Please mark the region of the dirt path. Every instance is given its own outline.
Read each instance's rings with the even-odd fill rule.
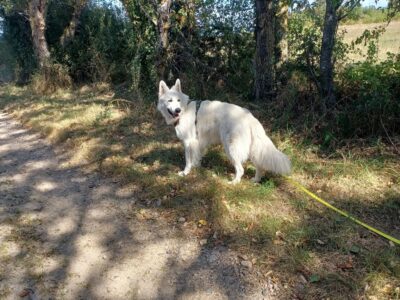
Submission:
[[[18,293],[25,287],[32,288],[39,299],[247,299],[272,299],[274,287],[270,281],[261,282],[255,279],[260,277],[254,269],[242,265],[236,253],[223,246],[215,248],[200,244],[198,240],[183,235],[179,223],[169,223],[156,212],[139,207],[129,190],[120,188],[117,184],[94,173],[85,174],[83,169],[61,167],[67,158],[60,154],[56,154],[50,145],[38,136],[22,128],[6,114],[0,112],[0,299],[19,299]]]

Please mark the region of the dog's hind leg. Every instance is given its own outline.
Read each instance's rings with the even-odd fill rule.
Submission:
[[[235,169],[236,174],[233,180],[228,183],[232,184],[236,184],[239,183],[244,173],[244,168],[243,170],[242,162],[246,161],[248,154],[248,150],[247,150],[240,144],[244,142],[238,139],[232,141],[229,137],[226,142],[225,140],[224,143],[224,147],[227,154]]]
[[[240,182],[242,175],[243,177],[244,171],[243,167],[241,163],[241,162],[236,161],[234,164],[236,174],[233,180],[228,183],[231,184],[236,184]]]
[[[201,165],[201,161],[206,151],[208,146],[209,146],[206,138],[200,139],[200,137],[197,141],[196,148],[195,157],[194,161],[193,166],[199,166]]]
[[[256,183],[260,182],[262,177],[264,173],[264,170],[257,166],[256,167],[256,172],[255,176],[250,180],[253,181],[255,183]]]

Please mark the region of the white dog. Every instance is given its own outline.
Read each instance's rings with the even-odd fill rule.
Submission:
[[[203,154],[208,146],[214,144],[222,144],[230,160],[235,168],[236,174],[231,183],[239,183],[244,172],[242,165],[246,160],[250,159],[256,167],[256,173],[253,181],[258,183],[266,170],[279,174],[289,174],[291,168],[289,158],[277,149],[266,134],[261,124],[248,110],[233,104],[225,103],[218,101],[190,101],[188,96],[182,93],[180,80],[178,78],[175,84],[170,90],[164,81],[160,81],[159,90],[158,110],[162,113],[168,125],[174,125],[177,136],[184,143],[186,165],[183,171],[178,174],[182,176],[189,174],[191,168],[199,165]],[[200,104],[198,109],[196,104]]]

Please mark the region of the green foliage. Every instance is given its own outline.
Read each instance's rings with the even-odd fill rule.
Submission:
[[[290,52],[289,56],[291,61],[293,61],[296,65],[301,66],[305,69],[317,69],[319,52],[321,48],[322,32],[321,28],[323,23],[322,16],[315,13],[315,10],[311,8],[306,10],[303,12],[293,13],[289,21],[289,29],[288,42],[290,46]]]
[[[292,71],[288,84],[281,93],[280,97],[273,107],[270,107],[271,113],[275,118],[275,128],[279,129],[287,126],[315,144],[326,150],[333,149],[349,139],[360,138],[383,137],[383,139],[397,135],[400,127],[400,69],[400,54],[390,54],[386,60],[379,62],[368,60],[359,63],[349,64],[338,70],[335,80],[337,91],[338,101],[329,119],[320,113],[317,93],[307,88],[311,83],[311,79],[302,72]]]
[[[12,52],[12,48],[10,46],[4,39],[0,39],[0,83],[13,81],[14,77],[14,70],[16,66],[16,63],[15,58]]]
[[[207,0],[198,6],[196,17],[199,25],[198,48],[198,52],[194,53],[197,57],[196,68],[196,72],[201,72],[205,81],[220,82],[219,89],[223,85],[228,87],[231,91],[244,96],[249,96],[252,90],[253,70],[253,63],[255,48],[255,44],[253,32],[254,6],[254,1],[243,0],[239,1],[215,1]]]
[[[96,1],[89,1],[82,12],[75,37],[67,46],[63,47],[60,42],[60,38],[71,19],[74,9],[74,0],[57,1],[49,1],[46,19],[47,24],[46,37],[54,63],[65,65],[74,82],[93,82],[102,81],[116,83],[127,82],[135,92],[145,95],[153,95],[155,88],[159,41],[157,24],[158,10],[150,1],[123,1],[125,11],[117,6]],[[170,13],[169,42],[169,54],[165,57],[169,81],[181,76],[186,82],[194,77],[198,79],[197,84],[186,89],[194,97],[207,97],[218,93],[223,94],[226,89],[246,97],[251,94],[253,73],[253,58],[255,46],[253,32],[253,1],[247,0],[222,2],[214,0],[206,1],[173,1]],[[14,32],[20,27],[10,24],[7,28],[13,32],[10,39],[15,43],[14,47],[20,55],[20,69],[29,77],[35,69],[29,26],[26,21],[23,32],[26,36]],[[28,61],[33,65],[27,66]]]
[[[289,62],[288,66],[289,72],[298,71],[302,72],[308,76],[310,81],[314,82],[317,89],[319,85],[319,62],[321,52],[323,23],[323,14],[321,10],[321,5],[316,5],[305,8],[304,10],[293,12],[289,20],[288,44],[290,45]],[[333,59],[337,67],[343,64],[346,59],[346,55],[349,47],[343,42],[343,34],[337,34],[334,48]]]
[[[50,48],[58,47],[60,40],[61,35],[63,34],[64,30],[68,25],[73,13],[74,9],[73,5],[75,1],[71,0],[66,0],[60,1],[54,0],[50,0],[48,4],[47,14],[46,19],[47,30],[46,31],[46,36],[47,42]]]
[[[64,48],[57,42],[63,31],[62,27],[55,30],[52,35],[48,34],[50,45],[53,45],[53,51],[58,61],[68,66],[75,81],[80,82],[91,82],[102,81],[118,83],[125,81],[129,77],[130,69],[129,63],[132,59],[134,51],[134,35],[132,29],[127,19],[120,10],[114,8],[89,4],[82,13],[80,23],[77,34],[72,42]],[[50,7],[48,12],[50,21],[60,15],[64,5],[57,4]],[[64,16],[64,24],[67,25],[68,16]]]
[[[154,94],[155,84],[157,80],[155,63],[156,59],[158,45],[156,28],[155,24],[156,20],[156,13],[150,2],[146,1],[136,1],[124,0],[126,1],[121,1],[124,5],[125,10],[123,14],[124,18],[128,25],[129,31],[129,41],[126,48],[130,56],[127,66],[129,70],[129,77],[132,90],[139,94],[143,94],[147,96]]]
[[[26,9],[26,8],[28,4],[28,0],[0,0],[0,7],[5,10],[4,11],[5,13],[9,14],[13,12]]]
[[[341,104],[341,110],[338,116],[338,120],[341,131],[346,136],[364,136],[381,134],[386,135],[385,131],[392,132],[396,132],[400,125],[400,121],[398,117],[400,114],[400,55],[391,54],[388,59],[382,62],[373,64],[369,61],[362,62],[348,66],[341,75],[340,88],[344,100]]]
[[[3,12],[4,22],[4,40],[11,49],[16,62],[15,67],[15,73],[17,82],[22,83],[28,82],[33,71],[36,67],[36,63],[33,52],[31,34],[29,22],[25,14],[14,11],[11,11],[8,15]]]

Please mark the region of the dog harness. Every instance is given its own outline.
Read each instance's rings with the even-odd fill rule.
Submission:
[[[203,101],[193,100],[189,102],[188,105],[192,102],[195,102],[196,104],[195,119],[195,126],[197,126],[197,115],[199,108],[200,110],[201,102]],[[173,125],[174,125],[174,127],[178,126],[179,124],[179,117],[178,120],[175,121]]]
[[[199,110],[201,105],[201,101],[195,100],[194,100],[196,103],[195,119],[195,126],[197,126],[197,114]]]

